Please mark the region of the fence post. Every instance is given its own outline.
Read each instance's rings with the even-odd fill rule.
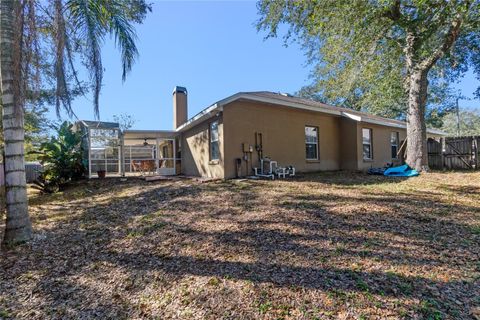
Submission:
[[[445,168],[445,139],[446,138],[442,137],[440,139],[440,167],[441,165],[440,169],[443,171]]]
[[[473,152],[475,166],[475,170],[478,170],[479,168],[479,157],[478,142],[480,139],[479,137],[475,137],[474,135],[473,139],[472,148],[473,146],[472,154]]]

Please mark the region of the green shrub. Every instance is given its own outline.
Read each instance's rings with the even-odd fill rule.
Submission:
[[[85,176],[86,170],[82,162],[82,149],[81,145],[82,137],[80,132],[73,131],[73,125],[66,121],[56,128],[56,136],[46,142],[41,144],[39,152],[39,159],[43,166],[43,170],[38,181],[35,182],[35,187],[43,192],[52,193],[61,190],[68,182],[81,179]]]

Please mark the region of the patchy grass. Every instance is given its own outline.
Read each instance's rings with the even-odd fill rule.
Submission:
[[[480,225],[476,226],[472,226],[471,228],[472,232],[473,233],[477,235],[480,235]]]
[[[0,255],[0,318],[46,319],[111,318],[242,319],[479,319],[480,309],[480,173],[433,173],[406,180],[336,172],[307,175],[286,181],[235,181],[200,183],[183,180],[148,183],[140,180],[93,180],[75,185],[60,194],[46,196],[30,191],[31,212],[36,239],[29,244],[2,251]]]

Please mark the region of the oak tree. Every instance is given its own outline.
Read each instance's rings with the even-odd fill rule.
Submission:
[[[464,74],[471,67],[480,75],[480,0],[460,0],[447,1],[441,0],[380,0],[374,1],[352,0],[261,0],[257,5],[260,16],[257,28],[268,31],[268,36],[278,36],[284,24],[289,27],[284,37],[287,42],[292,39],[300,42],[307,53],[310,63],[315,64],[313,75],[315,83],[307,89],[310,93],[338,99],[345,105],[355,105],[360,101],[369,105],[370,109],[383,105],[395,116],[401,111],[402,105],[406,105],[407,135],[407,163],[418,171],[428,168],[425,115],[430,84],[439,88]]]

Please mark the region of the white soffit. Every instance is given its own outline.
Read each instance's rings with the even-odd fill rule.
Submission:
[[[352,114],[346,112],[342,112],[342,116],[346,117],[359,122],[363,120],[362,119],[360,116]]]

